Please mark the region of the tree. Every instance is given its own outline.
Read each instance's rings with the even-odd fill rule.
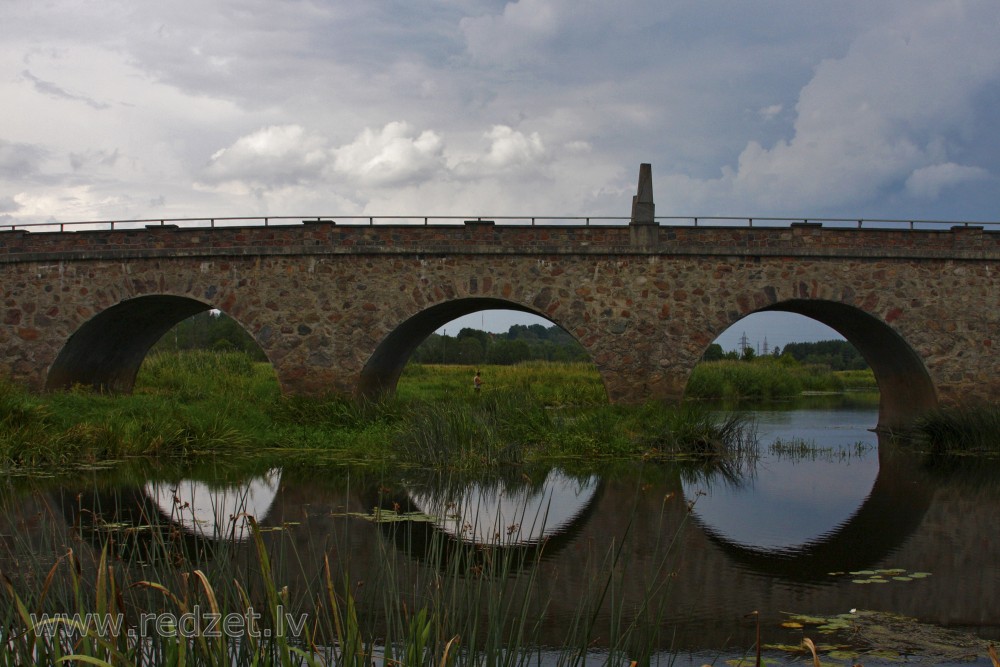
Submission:
[[[721,345],[715,343],[711,343],[702,356],[702,361],[718,361],[725,358],[725,353]]]

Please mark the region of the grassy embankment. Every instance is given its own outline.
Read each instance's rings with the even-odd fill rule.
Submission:
[[[235,352],[193,352],[152,357],[144,364],[132,396],[100,396],[84,390],[34,396],[0,383],[0,464],[8,468],[109,460],[133,456],[190,456],[208,453],[321,451],[337,458],[476,469],[547,458],[721,456],[748,446],[752,431],[739,414],[723,420],[698,407],[670,408],[653,404],[629,407],[608,405],[599,377],[590,364],[526,364],[508,367],[484,367],[485,387],[478,395],[472,391],[470,368],[412,366],[401,379],[398,396],[379,403],[361,403],[335,398],[282,397],[271,369]]]
[[[401,379],[396,397],[377,403],[360,403],[334,398],[283,397],[269,366],[255,362],[240,352],[190,352],[152,356],[143,366],[132,396],[103,396],[80,390],[35,397],[0,382],[0,465],[9,468],[98,461],[135,456],[185,456],[232,451],[324,451],[332,457],[454,467],[481,468],[501,464],[562,457],[612,457],[651,458],[684,455],[717,456],[746,446],[752,434],[740,416],[722,419],[697,406],[609,406],[599,377],[591,364],[544,362],[484,367],[485,388],[477,395],[471,388],[472,368],[457,366],[410,365]],[[687,395],[696,398],[771,398],[812,392],[874,387],[870,372],[829,373],[812,366],[762,359],[753,362],[725,361],[702,363],[692,376]]]

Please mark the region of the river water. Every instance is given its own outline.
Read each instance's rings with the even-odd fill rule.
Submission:
[[[1000,540],[997,536],[1000,490],[997,460],[972,459],[940,462],[883,442],[871,430],[878,417],[873,404],[826,404],[756,410],[762,457],[735,476],[682,465],[636,464],[523,468],[486,480],[463,480],[417,471],[267,463],[249,471],[220,464],[195,470],[152,469],[144,479],[113,470],[97,471],[55,484],[12,482],[4,499],[6,544],[51,544],[52,521],[66,534],[53,540],[63,546],[89,517],[138,525],[154,513],[197,543],[246,543],[251,531],[241,513],[253,514],[272,540],[283,540],[295,550],[277,577],[291,589],[304,586],[326,557],[358,582],[381,580],[380,568],[388,558],[395,562],[393,575],[404,588],[434,566],[433,537],[457,548],[470,544],[515,554],[543,545],[535,584],[545,601],[539,641],[545,647],[560,647],[579,612],[578,598],[592,589],[610,552],[627,575],[614,579],[615,595],[625,601],[647,599],[652,584],[662,630],[657,642],[681,664],[697,664],[740,655],[754,646],[758,617],[764,643],[797,644],[814,629],[782,627],[796,614],[827,617],[863,610],[893,612],[936,626],[1000,642]],[[374,510],[391,517],[411,511],[409,522],[372,522]],[[613,614],[606,606],[599,612],[598,626]]]

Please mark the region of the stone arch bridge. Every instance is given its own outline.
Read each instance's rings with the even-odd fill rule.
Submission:
[[[296,225],[188,228],[167,225],[119,231],[30,232],[24,229],[0,231],[0,374],[36,390],[57,389],[80,383],[111,391],[129,391],[146,352],[172,325],[197,312],[216,307],[243,324],[268,356],[285,392],[372,395],[393,390],[408,357],[426,336],[455,317],[485,309],[504,308],[542,315],[575,336],[589,352],[603,379],[610,401],[680,400],[692,368],[717,335],[746,315],[764,310],[800,313],[831,326],[856,346],[873,368],[881,391],[880,427],[894,428],[940,403],[993,399],[1000,388],[1000,357],[993,348],[1000,320],[996,272],[1000,264],[1000,234],[969,225],[937,230],[843,229],[802,222],[781,227],[665,226],[634,210],[630,225],[499,225],[484,220],[451,225],[387,224],[357,225],[318,220]]]

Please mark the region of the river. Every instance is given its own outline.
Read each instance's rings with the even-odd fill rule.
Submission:
[[[930,625],[1000,642],[1000,546],[996,526],[1000,511],[1000,479],[996,460],[980,459],[938,462],[879,440],[872,431],[878,413],[872,404],[827,402],[818,405],[756,410],[761,456],[734,476],[688,466],[635,463],[593,466],[579,460],[560,467],[526,467],[485,480],[454,479],[430,472],[259,462],[247,469],[221,463],[188,470],[155,467],[143,473],[97,470],[56,482],[9,480],[4,502],[5,564],[19,547],[97,549],[96,515],[106,525],[138,526],[155,514],[194,544],[230,543],[232,550],[252,549],[247,513],[257,518],[271,545],[285,544],[295,555],[278,561],[277,579],[292,590],[307,588],[326,557],[356,583],[385,581],[385,563],[391,560],[394,585],[410,591],[432,571],[446,569],[449,554],[467,548],[522,555],[541,548],[541,557],[521,558],[508,576],[521,579],[533,568],[539,642],[544,651],[564,645],[580,615],[580,598],[593,594],[595,582],[610,581],[621,607],[605,602],[595,606],[596,627],[613,623],[617,609],[627,617],[642,600],[653,600],[658,614],[657,648],[680,664],[702,664],[752,651],[759,622],[764,643],[798,645],[804,636],[827,642],[816,626],[794,627],[793,615],[828,617],[867,610],[899,613]],[[409,521],[373,521],[374,511],[396,518],[408,515]],[[864,664],[879,664],[880,658],[868,655]],[[601,653],[599,636],[591,650]]]

